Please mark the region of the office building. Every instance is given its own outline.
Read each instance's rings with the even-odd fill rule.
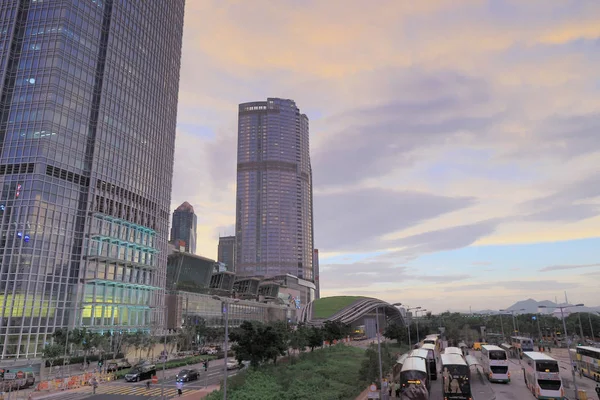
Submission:
[[[170,240],[171,243],[177,244],[184,241],[185,252],[196,253],[196,242],[197,220],[193,207],[186,201],[179,206],[173,213]]]
[[[237,275],[256,276],[270,276],[290,274],[309,281],[313,281],[312,176],[309,149],[309,121],[306,115],[302,114],[293,100],[270,98],[264,101],[239,104],[237,178],[236,229],[236,255],[235,267]]]
[[[0,7],[0,358],[39,358],[53,331],[59,328],[87,327],[98,331],[147,329],[154,324],[164,325],[163,312],[169,218],[184,9],[184,0],[138,2],[106,0],[84,1],[62,0],[42,1],[2,0]]]
[[[319,255],[319,250],[314,248],[313,257],[314,279],[314,283],[316,288],[315,291],[315,298],[318,299],[320,298],[320,286]]]
[[[219,238],[218,251],[218,261],[226,265],[229,271],[235,271],[235,236],[226,236]]]

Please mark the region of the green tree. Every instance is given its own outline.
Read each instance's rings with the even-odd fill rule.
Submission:
[[[290,337],[289,344],[291,348],[295,351],[300,352],[304,352],[305,348],[309,345],[308,334],[309,336],[309,331],[304,325],[300,325],[290,333]]]
[[[407,342],[408,344],[407,330],[405,326],[394,323],[387,326],[383,334],[383,336],[391,340],[396,340],[397,343]]]
[[[51,368],[55,361],[60,357],[64,356],[65,348],[62,344],[49,344],[44,347],[43,352],[43,358],[49,361]]]
[[[359,374],[359,380],[364,382],[365,384],[369,384],[373,382],[377,382],[377,385],[380,389],[379,358],[379,354],[377,344],[371,344],[366,352],[366,359],[363,360]],[[383,377],[387,376],[390,372],[396,360],[395,359],[387,343],[381,343],[381,354]]]
[[[323,326],[323,335],[325,340],[329,342],[330,346],[332,345],[334,341],[339,340],[349,335],[351,330],[349,326],[338,321],[326,321]]]
[[[324,338],[323,329],[313,326],[308,331],[308,345],[311,349],[312,352],[317,347],[322,347],[323,345]]]

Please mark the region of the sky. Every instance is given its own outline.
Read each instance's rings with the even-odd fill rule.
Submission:
[[[600,242],[600,1],[470,0],[387,1],[327,0],[278,1],[188,0],[186,8],[172,202],[172,209],[189,200],[198,215],[197,254],[216,259],[218,236],[234,233],[237,114],[238,103],[277,97],[292,99],[309,118],[314,191],[315,246],[320,252],[322,296],[363,295],[425,308],[432,311],[505,308],[522,299],[553,300],[567,292],[571,301],[599,307]]]

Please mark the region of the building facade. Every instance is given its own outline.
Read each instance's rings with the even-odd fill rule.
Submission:
[[[238,137],[236,227],[236,255],[235,268],[238,275],[270,276],[288,274],[313,281],[313,244],[312,175],[309,150],[309,121],[306,115],[302,114],[293,100],[270,98],[264,101],[239,104]]]
[[[193,207],[186,201],[179,206],[173,213],[170,240],[171,243],[177,243],[182,242],[184,243],[185,251],[194,254],[196,253],[197,216],[195,215]]]
[[[226,265],[229,271],[235,271],[235,247],[236,240],[235,236],[225,236],[219,238],[218,251],[218,261]]]
[[[185,0],[137,2],[107,0],[85,1],[60,0],[46,1],[4,0],[0,2],[0,355],[2,359],[39,357],[52,332],[58,328],[87,326],[98,331],[147,329],[153,323],[163,323],[163,312],[168,230],[184,9]]]
[[[320,284],[319,257],[319,250],[314,248],[313,257],[314,278],[315,290],[315,298],[318,299],[320,298]]]

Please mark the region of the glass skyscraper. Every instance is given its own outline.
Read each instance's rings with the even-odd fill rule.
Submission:
[[[271,276],[289,274],[313,281],[313,237],[312,176],[309,148],[309,121],[306,115],[301,113],[293,100],[270,98],[264,101],[239,104],[238,137],[235,271],[238,275]]]
[[[197,218],[194,212],[193,206],[186,201],[176,208],[173,214],[170,241],[179,249],[179,245],[178,241],[183,241],[185,244],[185,251],[195,254],[196,250]]]
[[[37,358],[56,328],[88,326],[99,331],[146,329],[154,324],[162,324],[166,271],[167,243],[184,8],[184,0],[155,1],[127,0],[1,0],[0,5],[0,358]]]

